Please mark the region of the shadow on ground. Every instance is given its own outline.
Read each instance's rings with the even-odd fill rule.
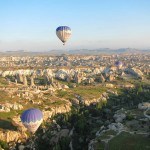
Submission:
[[[16,131],[17,129],[18,128],[14,126],[11,122],[12,121],[0,119],[0,128],[5,130],[9,130]]]

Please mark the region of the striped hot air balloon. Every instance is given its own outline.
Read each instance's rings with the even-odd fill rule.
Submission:
[[[116,61],[115,64],[116,67],[120,69],[123,65],[124,64],[120,61]]]
[[[63,43],[64,46],[65,44],[65,42],[70,38],[71,34],[71,28],[67,26],[59,26],[56,30],[56,34],[58,37]]]
[[[29,131],[32,133],[35,133],[38,128],[42,122],[43,120],[43,116],[42,112],[38,109],[33,108],[26,110],[22,113],[21,118],[21,120],[24,125],[28,130]]]

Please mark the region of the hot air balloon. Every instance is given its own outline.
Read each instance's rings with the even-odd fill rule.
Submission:
[[[65,45],[66,41],[70,38],[71,34],[71,28],[67,26],[59,26],[56,30],[56,34],[59,39],[63,42],[63,45]]]
[[[120,61],[116,61],[115,64],[116,67],[120,69],[123,65],[124,64]]]
[[[33,108],[26,110],[22,113],[21,118],[21,120],[24,125],[28,130],[29,131],[32,133],[35,133],[38,128],[42,122],[43,120],[43,116],[42,112],[38,109]]]

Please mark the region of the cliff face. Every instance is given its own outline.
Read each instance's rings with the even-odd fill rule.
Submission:
[[[16,117],[12,118],[12,124],[17,127],[18,131],[8,131],[10,130],[3,132],[5,131],[0,131],[0,140],[7,141],[5,142],[10,142],[14,141],[15,142],[20,139],[26,139],[29,137],[26,134],[27,129],[25,128],[20,119],[20,116],[14,116]],[[49,118],[50,118],[59,113],[66,113],[71,111],[71,109],[72,103],[71,103],[68,101],[64,100],[64,104],[59,105],[51,107],[50,110],[43,110],[44,121],[45,121]],[[81,102],[83,99],[83,103],[86,105],[95,104],[93,103],[97,104],[96,103],[101,101],[103,102],[107,101],[108,96],[107,93],[103,93],[100,97],[96,99],[97,98],[93,99],[84,99],[77,97],[79,98],[75,99]]]
[[[101,73],[104,69],[104,67],[100,67],[98,68],[94,68],[96,69],[90,68],[84,68],[80,69],[76,68],[77,69],[58,69],[60,70],[54,69],[42,69],[44,70],[40,69],[36,70],[30,69],[25,69],[11,70],[1,71],[0,75],[1,74],[4,78],[5,77],[8,75],[13,76],[17,76],[21,75],[21,76],[23,75],[28,76],[26,75],[31,76],[33,74],[37,76],[49,75],[47,76],[51,77],[49,76],[54,77],[55,77],[55,76],[59,78],[59,77],[62,78],[66,77],[68,75],[74,76],[76,72],[81,72],[79,71],[83,72],[81,71],[91,72],[92,74],[96,74]],[[23,82],[23,78],[21,81]]]
[[[99,102],[106,103],[108,98],[108,94],[105,92],[98,97],[100,98],[87,99],[89,98],[84,98],[78,95],[76,96],[76,100],[78,100],[80,104],[81,103],[82,103],[86,105],[87,106],[92,105],[90,104],[95,104]],[[75,102],[75,99],[73,99],[74,100]],[[76,103],[77,103],[77,102],[76,101]]]
[[[9,142],[13,141],[16,142],[20,139],[27,139],[27,137],[26,133],[22,132],[23,133],[16,131],[9,131],[3,132],[5,131],[0,131],[0,140],[4,141]]]
[[[101,96],[100,98],[90,100],[86,99],[85,101],[85,105],[88,106],[91,104],[95,104],[99,102],[103,102],[103,103],[107,102],[107,101],[106,97]]]
[[[66,105],[62,105],[57,107],[53,107],[52,106],[51,111],[43,111],[44,120],[46,121],[49,117],[50,118],[55,115],[59,113],[66,113],[71,111],[71,103],[67,103]]]
[[[21,121],[20,116],[14,116],[16,117],[12,118],[12,124],[17,127],[17,130],[19,131],[9,131],[11,130],[4,131],[0,131],[0,140],[8,142],[13,142],[11,141],[15,142],[22,139],[26,139],[29,137],[26,134],[27,129],[24,126]],[[71,109],[71,103],[70,102],[66,103],[66,104],[54,107],[52,107],[50,111],[43,111],[44,120],[46,121],[49,117],[50,118],[56,114],[61,113],[65,113],[70,111]]]
[[[16,117],[12,118],[12,124],[17,127],[18,131],[24,132],[28,130],[24,127],[24,126],[21,121],[20,116],[14,116]]]
[[[23,108],[24,107],[20,104],[14,103],[15,104],[8,103],[4,103],[6,104],[0,104],[0,112],[10,112],[12,108],[12,110],[22,110]]]

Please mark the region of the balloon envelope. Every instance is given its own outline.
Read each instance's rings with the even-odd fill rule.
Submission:
[[[119,67],[119,68],[123,66],[123,63],[120,61],[116,61],[115,64],[115,66]]]
[[[59,39],[65,44],[66,41],[70,38],[71,34],[71,28],[67,26],[59,26],[56,30],[56,34]]]
[[[21,120],[24,125],[30,132],[35,133],[35,132],[38,128],[42,122],[43,120],[43,115],[41,111],[38,109],[32,108],[27,110],[26,110],[22,113],[21,118]]]

